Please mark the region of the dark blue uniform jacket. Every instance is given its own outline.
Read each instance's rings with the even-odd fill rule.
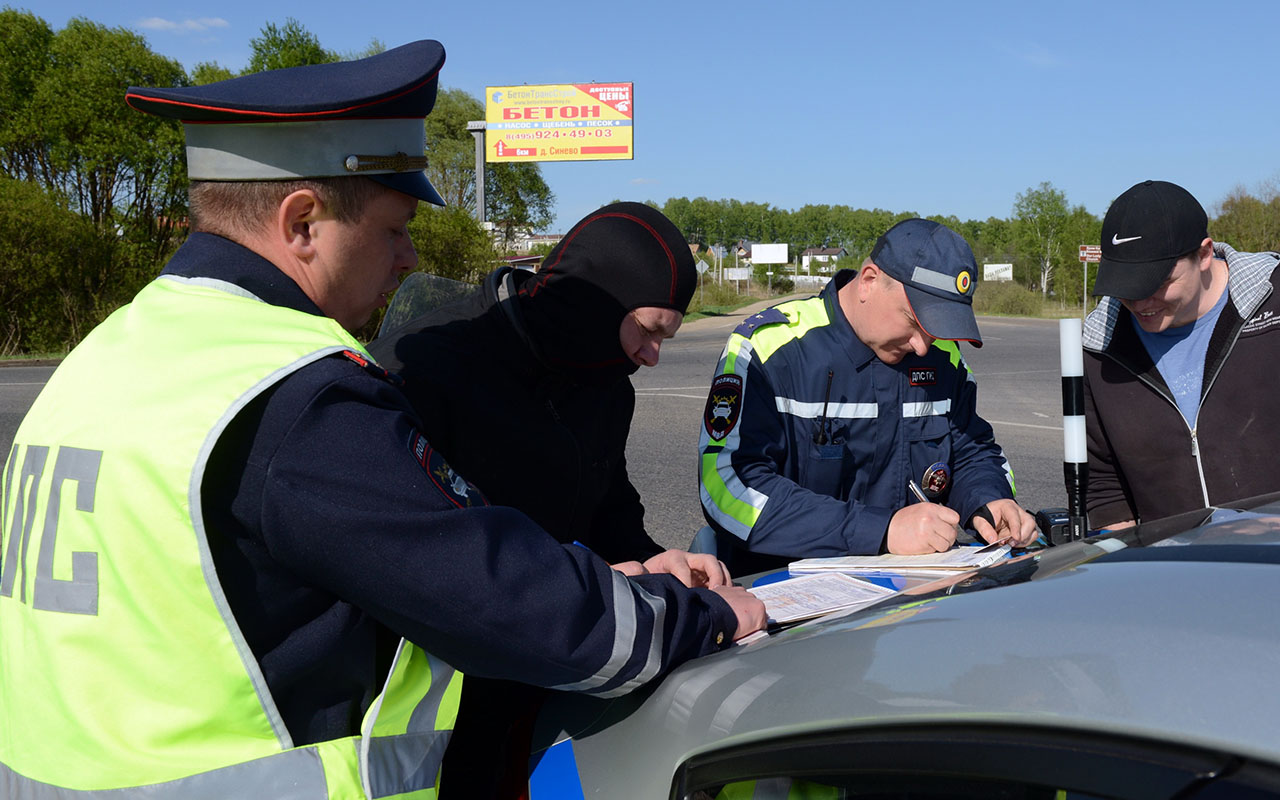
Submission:
[[[913,479],[966,520],[984,503],[1013,496],[1012,474],[990,426],[976,413],[976,382],[953,342],[937,341],[924,356],[910,355],[892,366],[881,361],[858,338],[841,310],[836,292],[855,275],[847,270],[836,275],[819,296],[785,303],[747,319],[728,340],[709,394],[700,441],[700,483],[704,514],[723,540],[754,552],[793,558],[880,553],[892,514],[911,501],[906,482]]]
[[[618,692],[661,674],[680,661],[727,646],[735,631],[735,616],[725,602],[707,590],[688,590],[666,574],[624,580],[585,548],[559,544],[516,510],[492,506],[461,507],[460,495],[431,476],[444,462],[429,454],[426,469],[410,450],[421,442],[415,415],[398,388],[342,355],[317,360],[287,377],[241,411],[216,444],[202,486],[205,519],[218,578],[296,745],[353,734],[385,676],[397,637],[404,636],[468,674],[602,693]],[[322,313],[289,278],[251,251],[218,236],[194,233],[166,267],[166,273],[228,281],[273,304],[313,313]],[[182,380],[182,364],[174,364],[174,380]]]

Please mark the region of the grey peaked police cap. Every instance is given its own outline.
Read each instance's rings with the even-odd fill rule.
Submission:
[[[423,120],[435,104],[439,72],[446,58],[443,46],[435,40],[420,40],[364,59],[262,72],[197,87],[159,88],[129,87],[125,101],[136,110],[183,121],[187,144],[188,173],[192,180],[229,181],[284,180],[362,175],[408,195],[438,205],[446,205],[425,174]]]

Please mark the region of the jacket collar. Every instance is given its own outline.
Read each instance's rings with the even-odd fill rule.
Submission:
[[[828,283],[821,293],[831,324],[835,326],[845,340],[848,357],[855,369],[859,369],[876,357],[874,352],[857,336],[839,303],[838,291],[852,280],[858,273],[854,270],[840,270]]]
[[[1271,275],[1280,260],[1280,253],[1271,252],[1253,253],[1241,253],[1225,243],[1214,242],[1214,254],[1228,263],[1228,301],[1236,310],[1242,320],[1249,320],[1272,291]],[[1128,314],[1121,302],[1114,297],[1104,297],[1097,307],[1087,318],[1083,334],[1083,349],[1093,352],[1102,352],[1108,349],[1117,333],[1117,323]]]

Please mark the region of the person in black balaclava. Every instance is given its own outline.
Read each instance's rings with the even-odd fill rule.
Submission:
[[[479,292],[417,318],[371,343],[369,350],[382,366],[406,379],[404,390],[420,416],[427,439],[457,472],[478,487],[493,504],[519,508],[561,542],[580,542],[623,571],[670,572],[689,585],[716,586],[728,581],[728,572],[712,556],[664,550],[645,532],[641,500],[626,474],[625,449],[636,398],[629,376],[642,366],[656,366],[662,341],[676,333],[696,285],[696,272],[688,244],[675,225],[658,211],[641,203],[614,203],[588,215],[570,230],[534,273],[506,267],[489,274]],[[542,695],[527,686],[467,677],[460,714],[442,773],[443,784],[468,797],[510,797],[524,777],[530,718]]]

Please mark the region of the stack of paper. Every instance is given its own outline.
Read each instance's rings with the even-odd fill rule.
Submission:
[[[894,594],[894,590],[837,572],[835,573],[809,575],[752,587],[748,589],[764,603],[771,625],[807,619],[829,613],[867,606]]]
[[[987,566],[1005,557],[1012,549],[1006,544],[995,544],[982,547],[956,547],[944,552],[921,555],[852,556],[802,559],[791,563],[787,569],[794,574],[829,572],[859,574],[946,575]]]

